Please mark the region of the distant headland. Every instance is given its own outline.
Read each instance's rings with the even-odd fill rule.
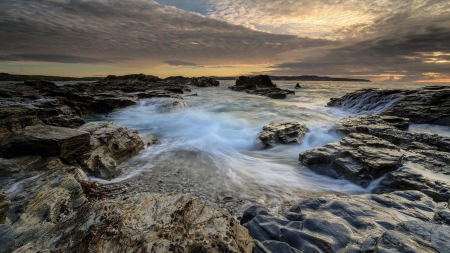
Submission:
[[[105,77],[83,77],[79,78],[73,77],[49,76],[41,75],[21,75],[4,73],[0,73],[0,81],[17,81],[34,80],[57,81],[97,81],[102,79]],[[343,81],[364,82],[371,82],[370,80],[364,79],[340,78],[323,76],[307,75],[303,75],[301,76],[270,76],[271,80],[283,80],[290,81],[288,80],[297,81]],[[211,76],[211,78],[222,80],[237,80],[238,76],[229,77],[225,77]]]

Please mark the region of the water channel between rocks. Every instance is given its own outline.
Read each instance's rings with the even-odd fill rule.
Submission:
[[[163,99],[153,99],[142,101],[137,105],[118,110],[108,115],[97,115],[87,119],[111,121],[119,125],[138,130],[141,136],[151,134],[159,138],[159,143],[149,147],[137,156],[121,164],[122,175],[112,181],[108,181],[92,178],[103,183],[127,185],[132,191],[169,192],[189,193],[202,201],[209,201],[227,209],[236,216],[249,205],[256,202],[264,205],[276,212],[281,211],[297,202],[303,197],[319,196],[326,193],[349,194],[367,193],[370,191],[345,180],[335,179],[316,174],[298,161],[298,154],[303,151],[341,140],[344,136],[330,129],[340,119],[354,115],[351,111],[325,107],[331,97],[338,97],[358,89],[373,87],[385,89],[402,88],[415,89],[425,85],[410,83],[307,82],[301,82],[302,89],[295,90],[296,94],[284,100],[276,100],[232,91],[226,88],[233,85],[235,81],[221,81],[221,88],[192,88],[192,93],[185,95],[183,100]],[[272,122],[290,122],[297,121],[306,124],[309,131],[299,144],[279,145],[273,148],[263,149],[256,137],[262,127]],[[412,125],[410,131],[433,133],[450,136],[450,128],[425,125]],[[281,88],[293,89],[296,81],[277,81],[277,85]],[[373,109],[372,113],[382,112],[389,103],[385,103]]]

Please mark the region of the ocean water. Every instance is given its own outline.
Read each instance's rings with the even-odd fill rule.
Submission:
[[[119,177],[111,181],[95,179],[104,183],[123,183],[132,182],[144,186],[152,187],[164,181],[174,180],[173,187],[159,191],[170,191],[174,189],[198,196],[212,196],[219,194],[257,202],[276,209],[285,202],[295,202],[302,196],[320,195],[326,193],[351,194],[368,193],[373,186],[365,189],[344,179],[336,179],[317,174],[299,162],[298,157],[300,152],[343,139],[342,135],[332,130],[332,126],[340,119],[357,114],[350,108],[330,108],[325,106],[331,97],[338,97],[358,89],[373,87],[388,89],[408,88],[412,89],[424,86],[423,84],[409,83],[307,82],[300,82],[302,88],[297,90],[293,89],[297,81],[277,81],[278,87],[296,90],[296,94],[284,100],[275,100],[260,96],[250,95],[244,92],[235,92],[228,89],[235,81],[221,81],[221,87],[201,88],[192,88],[192,93],[198,96],[185,96],[181,102],[171,99],[151,99],[142,101],[137,105],[115,111],[107,115],[97,116],[96,119],[111,121],[119,125],[138,130],[142,136],[149,134],[156,136],[161,142],[148,148],[132,159],[120,165],[122,172]],[[309,131],[300,143],[278,146],[264,150],[257,138],[257,134],[264,126],[274,122],[294,122],[301,122],[307,125]],[[413,125],[411,131],[434,133],[449,136],[450,128],[428,125]],[[379,113],[393,105],[393,101],[386,101],[374,107],[370,113]]]

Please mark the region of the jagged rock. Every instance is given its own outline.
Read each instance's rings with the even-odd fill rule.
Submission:
[[[390,90],[368,89],[360,90],[347,94],[340,98],[331,98],[328,106],[338,107],[360,113],[381,113],[385,115],[404,117],[409,119],[415,123],[420,123],[437,124],[450,126],[450,88],[445,86],[431,86],[413,90]]]
[[[11,202],[8,197],[4,192],[0,190],[0,224],[4,224],[6,220],[7,214],[8,216],[10,205],[11,207]]]
[[[302,87],[298,84],[300,83],[297,83],[294,88],[299,89]]]
[[[383,242],[389,233],[402,232],[405,245],[409,245],[414,252],[424,249],[435,249],[444,243],[448,244],[440,248],[444,253],[450,240],[447,230],[448,226],[437,225],[432,223],[435,213],[446,210],[446,206],[442,203],[436,203],[424,194],[416,191],[406,191],[380,195],[373,195],[369,194],[361,195],[338,196],[332,195],[315,198],[303,199],[299,204],[292,207],[289,215],[279,216],[273,215],[265,211],[258,212],[250,211],[254,217],[249,216],[243,224],[247,228],[254,239],[258,241],[257,248],[261,252],[280,252],[278,246],[286,252],[376,252],[386,246]],[[409,244],[409,241],[417,241],[422,240],[427,243],[421,245]],[[439,237],[439,233],[446,233],[446,236]],[[292,211],[295,211],[298,215],[294,216]]]
[[[272,123],[267,126],[264,126],[262,131],[258,135],[258,137],[267,148],[273,146],[278,142],[286,144],[299,142],[304,135],[305,135],[308,130],[305,124],[297,122],[286,122],[284,123]]]
[[[104,77],[103,81],[107,81],[126,80],[137,80],[147,82],[156,82],[162,80],[156,76],[151,75],[137,74],[129,74],[131,75],[118,76],[112,75],[108,75],[105,79]]]
[[[273,84],[269,76],[265,75],[259,75],[254,77],[240,76],[236,81],[236,85],[228,87],[230,89],[236,91],[245,91],[248,93],[257,95],[266,96],[275,99],[282,99],[286,98],[288,94],[295,94],[295,92],[293,91],[277,88],[276,84]]]
[[[343,139],[338,143],[331,143],[321,147],[313,149],[300,153],[299,158],[305,165],[315,165],[332,164],[331,168],[337,171],[353,182],[366,187],[372,180],[380,177],[386,173],[397,169],[402,166],[405,155],[403,151],[398,147],[389,142],[367,134],[354,133]]]
[[[78,128],[78,130],[89,132],[91,136],[90,144],[91,148],[90,152],[84,155],[80,161],[83,168],[99,178],[109,179],[115,177],[118,172],[116,166],[121,162],[139,153],[145,146],[143,142],[139,136],[137,131],[118,126],[111,122],[90,122]]]
[[[246,229],[238,225],[236,221],[226,212],[202,204],[193,198],[185,195],[138,194],[133,196],[126,196],[122,198],[110,200],[104,200],[83,205],[76,214],[64,221],[59,223],[35,241],[27,244],[17,250],[19,252],[47,250],[54,251],[83,252],[182,252],[252,252],[254,245]]]
[[[89,144],[90,136],[88,132],[73,129],[42,125],[36,125],[34,126],[28,126],[22,130],[14,132],[6,140],[2,142],[1,148],[1,152],[4,156],[9,157],[24,155],[31,155],[54,156],[58,157],[67,162],[74,162],[83,154],[89,150]]]

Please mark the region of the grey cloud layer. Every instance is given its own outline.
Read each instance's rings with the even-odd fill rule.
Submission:
[[[293,36],[268,34],[251,30],[246,28],[207,18],[170,7],[163,6],[151,1],[131,0],[133,1],[101,0],[88,1],[80,0],[73,0],[69,2],[60,0],[12,1],[0,0],[0,53],[3,59],[10,58],[20,59],[19,55],[41,55],[40,60],[48,60],[52,53],[55,57],[59,55],[73,56],[72,60],[80,59],[80,62],[104,58],[127,59],[158,62],[185,59],[203,64],[227,64],[268,62],[276,55],[300,47],[314,47],[331,43],[324,40],[304,39]],[[40,57],[21,57],[31,59]]]

